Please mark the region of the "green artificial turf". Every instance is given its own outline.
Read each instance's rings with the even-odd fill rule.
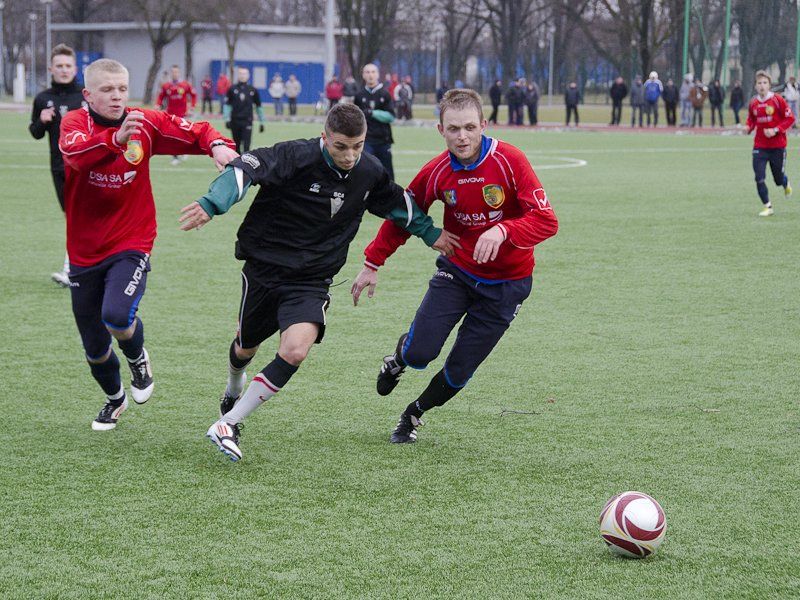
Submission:
[[[52,191],[45,143],[28,136],[26,114],[1,113],[0,118],[0,179],[3,231],[0,241],[0,414],[0,596],[11,598],[786,598],[799,596],[800,372],[800,198],[787,199],[770,183],[776,216],[761,219],[750,164],[750,138],[721,136],[497,130],[495,135],[525,148],[561,222],[559,234],[536,249],[535,289],[503,340],[463,392],[444,407],[429,413],[416,445],[391,446],[387,439],[399,413],[439,368],[447,351],[425,372],[408,372],[390,398],[377,397],[373,383],[381,360],[410,322],[433,271],[434,253],[413,239],[380,271],[377,295],[353,308],[348,289],[380,221],[368,215],[333,290],[327,335],[283,391],[248,420],[242,442],[244,460],[233,465],[204,438],[225,385],[228,346],[235,331],[241,281],[232,246],[248,201],[196,232],[178,231],[178,210],[204,192],[214,175],[209,159],[195,156],[174,169],[166,156],[151,160],[160,231],[141,311],[156,378],[156,393],[146,406],[131,406],[111,433],[89,429],[104,398],[86,368],[68,296],[48,280],[63,254],[63,220]],[[614,558],[598,537],[598,514],[608,497],[633,488],[660,500],[669,521],[665,542],[655,556],[641,562]],[[402,184],[444,146],[431,128],[396,127],[395,168]],[[315,125],[270,123],[255,145],[318,134]],[[796,138],[791,139],[788,174],[800,184]],[[268,340],[253,365],[261,366],[272,358],[277,342]]]

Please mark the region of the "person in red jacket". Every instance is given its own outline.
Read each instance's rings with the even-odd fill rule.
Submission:
[[[456,340],[444,365],[417,399],[407,406],[390,438],[393,443],[415,442],[423,412],[441,406],[460,391],[499,341],[531,291],[535,245],[556,234],[558,223],[544,190],[523,152],[512,145],[483,135],[488,121],[484,118],[480,96],[472,90],[454,89],[446,93],[441,103],[439,130],[448,149],[426,164],[407,188],[407,192],[426,213],[436,199],[444,202],[444,228],[459,237],[460,246],[450,258],[440,256],[437,260],[438,269],[430,281],[428,290],[407,332],[400,337],[395,352],[385,358],[376,382],[379,395],[388,395],[394,389],[406,367],[422,369],[438,356],[453,328],[463,319]],[[366,260],[351,289],[355,304],[364,288],[372,297],[377,283],[377,270],[409,237],[400,229],[387,221],[365,250]]]
[[[219,100],[220,107],[219,112],[223,114],[224,106],[226,100],[228,91],[231,86],[231,81],[224,72],[221,72],[217,80],[216,85],[216,93]]]
[[[336,75],[333,75],[331,79],[327,84],[325,89],[326,97],[329,101],[329,110],[339,103],[343,96],[343,86]]]
[[[65,164],[65,208],[67,228],[67,246],[71,261],[70,286],[73,311],[92,374],[107,396],[107,401],[92,425],[95,430],[114,429],[120,415],[127,407],[127,400],[120,376],[120,363],[112,348],[112,337],[116,338],[131,370],[131,390],[134,401],[140,404],[148,400],[154,388],[150,359],[144,345],[143,323],[136,313],[145,290],[150,254],[156,234],[156,214],[149,173],[149,158],[156,154],[209,154],[219,170],[237,156],[230,141],[206,123],[192,123],[182,118],[159,111],[127,108],[129,71],[117,61],[101,58],[86,68],[83,94],[88,106],[67,113],[61,122],[59,145]]]
[[[785,170],[787,138],[786,131],[793,127],[795,119],[789,106],[782,96],[771,91],[771,77],[764,71],[757,71],[755,85],[757,93],[749,105],[747,121],[747,130],[748,134],[755,130],[755,135],[752,161],[758,194],[764,206],[758,216],[772,216],[774,212],[769,196],[766,180],[766,165],[769,164],[775,184],[784,188],[785,195],[790,196],[792,192]]]
[[[197,95],[191,84],[187,81],[182,79],[180,68],[176,65],[172,65],[170,80],[164,83],[157,98],[156,103],[156,108],[164,108],[167,113],[180,117],[186,117],[190,112],[194,112],[197,100]],[[172,161],[173,166],[179,164],[181,156],[185,157],[185,155],[175,155]],[[191,101],[191,108],[188,107]]]

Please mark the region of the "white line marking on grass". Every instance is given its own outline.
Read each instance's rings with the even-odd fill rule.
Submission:
[[[544,155],[551,156],[558,153],[570,153],[615,154],[644,153],[666,153],[715,152],[739,152],[744,151],[742,147],[691,147],[687,148],[641,148],[605,149],[561,149],[535,150],[525,151],[526,155]],[[436,155],[435,150],[431,151],[419,150],[393,150],[392,153],[399,155],[428,155],[432,158]]]

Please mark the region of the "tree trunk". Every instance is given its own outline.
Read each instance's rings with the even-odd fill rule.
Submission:
[[[193,71],[193,50],[195,42],[195,33],[192,24],[188,23],[183,33],[185,45],[184,44],[185,58],[185,79],[194,85],[195,81]]]
[[[152,45],[153,56],[153,60],[148,70],[142,101],[143,105],[148,105],[152,104],[153,98],[153,91],[157,75],[162,63],[163,55],[163,49],[165,45],[161,43],[156,43]]]

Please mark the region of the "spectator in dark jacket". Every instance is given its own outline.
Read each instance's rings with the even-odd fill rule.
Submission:
[[[512,81],[512,82],[507,92],[506,97],[509,109],[509,125],[522,125],[518,120],[524,101],[524,90],[520,88],[517,81]]]
[[[534,82],[532,82],[526,85],[525,101],[528,111],[528,116],[530,125],[534,126],[538,124],[538,104],[540,95],[539,86]]]
[[[677,117],[676,112],[677,104],[679,97],[679,90],[675,85],[673,79],[669,78],[662,92],[662,97],[664,101],[667,121],[667,126],[676,126]]]
[[[570,82],[565,92],[566,118],[566,126],[569,126],[571,114],[574,114],[575,126],[577,127],[579,124],[578,105],[580,101],[580,91],[578,90],[576,82]]]
[[[709,102],[711,106],[711,113],[712,127],[716,126],[715,117],[718,113],[720,127],[724,127],[722,108],[725,97],[725,91],[719,80],[715,80],[709,90]]]
[[[733,112],[735,120],[735,124],[739,127],[740,123],[739,111],[744,107],[745,99],[744,91],[739,80],[736,80],[731,90],[730,97],[730,106]]]
[[[637,113],[638,112],[639,127],[643,127],[643,115],[642,113],[644,105],[644,90],[641,76],[637,75],[631,86],[630,95],[630,101],[632,112],[631,123],[631,127],[634,127]]]
[[[494,84],[490,88],[488,93],[492,107],[492,112],[488,120],[488,123],[497,124],[498,113],[502,98],[502,83],[500,80],[496,80]]]
[[[693,109],[692,121],[691,126],[693,127],[696,125],[703,126],[703,110],[704,104],[708,96],[708,87],[703,84],[699,78],[695,78],[695,84],[691,90],[690,97]]]
[[[621,119],[622,107],[622,103],[624,99],[628,94],[628,89],[622,77],[618,76],[610,88],[609,92],[612,102],[612,113],[610,125],[619,125]]]

